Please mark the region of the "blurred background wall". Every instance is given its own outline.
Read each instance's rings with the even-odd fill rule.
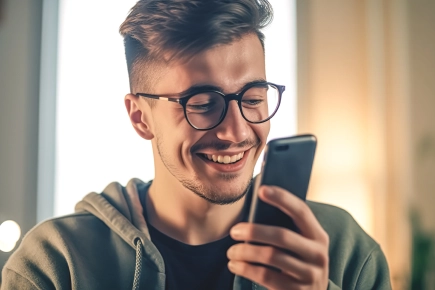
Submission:
[[[42,0],[34,0],[30,1],[22,0],[2,0],[0,4],[0,224],[6,220],[13,219],[20,225],[23,234],[36,224],[36,210],[38,139],[39,85],[42,7]],[[0,268],[4,265],[9,254],[0,250]]]
[[[426,284],[413,283],[412,289],[435,289],[433,263],[433,237],[435,226],[435,1],[423,0],[327,0],[298,0],[297,4],[298,32],[298,130],[302,132],[315,132],[319,139],[319,147],[310,192],[312,199],[335,204],[347,209],[370,234],[381,244],[389,263],[394,289],[407,289],[411,271],[417,269],[412,279],[426,280]],[[416,218],[411,225],[411,211],[417,213],[420,224]]]
[[[348,210],[358,221],[381,245],[387,256],[395,289],[407,289],[411,278],[411,261],[416,253],[412,246],[420,243],[415,240],[416,225],[410,223],[410,211],[413,207],[418,214],[420,225],[417,232],[430,239],[435,233],[435,11],[435,0],[297,0],[298,88],[298,132],[314,132],[319,137],[319,147],[310,192],[310,198],[340,206]],[[0,6],[0,223],[11,216],[20,224],[24,234],[36,223],[37,192],[40,48],[42,0],[2,0]],[[426,289],[430,289],[435,274],[428,271]],[[9,255],[0,251],[0,268]]]

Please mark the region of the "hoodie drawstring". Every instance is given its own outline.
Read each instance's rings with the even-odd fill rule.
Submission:
[[[133,285],[133,290],[138,290],[140,286],[140,281],[142,269],[142,249],[143,251],[142,244],[140,238],[137,238],[135,242],[136,248],[136,258],[135,269]]]

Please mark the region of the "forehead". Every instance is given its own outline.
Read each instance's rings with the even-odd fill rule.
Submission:
[[[249,34],[229,44],[216,46],[200,53],[183,63],[178,62],[162,67],[158,71],[159,76],[151,86],[154,94],[173,94],[187,90],[190,87],[196,85],[213,85],[222,88],[224,92],[228,93],[237,91],[247,83],[254,80],[262,79],[266,79],[265,72],[265,62],[264,51],[259,39],[255,34]]]

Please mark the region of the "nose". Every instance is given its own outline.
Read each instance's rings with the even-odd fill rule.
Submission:
[[[224,119],[220,125],[215,128],[216,136],[221,140],[228,141],[234,143],[239,143],[245,140],[249,137],[250,128],[248,123],[243,117],[238,106],[237,101],[233,100],[229,102],[227,113]]]

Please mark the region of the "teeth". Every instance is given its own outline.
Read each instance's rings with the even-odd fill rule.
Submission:
[[[240,153],[232,156],[224,155],[217,155],[205,154],[205,155],[207,158],[208,159],[215,162],[226,164],[233,163],[243,158],[244,154],[244,152],[242,152]]]

